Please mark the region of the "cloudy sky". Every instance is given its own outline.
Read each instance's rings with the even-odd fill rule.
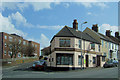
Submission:
[[[0,6],[0,28],[0,32],[13,33],[23,36],[24,39],[31,40],[35,41],[40,43],[41,47],[42,48],[47,47],[49,44],[49,42],[54,35],[63,27],[66,25],[70,27],[72,27],[73,20],[76,19],[78,20],[79,26],[79,31],[80,29],[80,25],[85,21],[89,22],[88,23],[84,25],[83,30],[87,27],[91,28],[93,24],[98,24],[99,28],[99,32],[105,34],[105,30],[108,29],[112,30],[113,37],[115,31],[118,31],[118,3],[116,2],[2,2],[2,3]]]

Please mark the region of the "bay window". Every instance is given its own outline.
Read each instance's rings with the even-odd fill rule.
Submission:
[[[70,39],[60,39],[59,41],[60,47],[70,47]]]
[[[60,53],[56,55],[56,64],[59,65],[73,65],[73,55],[71,54],[60,54]]]

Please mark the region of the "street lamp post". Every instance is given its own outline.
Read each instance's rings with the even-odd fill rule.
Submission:
[[[82,52],[82,28],[83,26],[82,25],[88,23],[86,22],[85,22],[81,24],[81,68],[82,70],[82,55],[83,57]],[[84,66],[84,63],[83,64]]]

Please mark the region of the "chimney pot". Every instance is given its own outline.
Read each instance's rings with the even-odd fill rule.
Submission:
[[[76,19],[75,19],[73,23],[73,28],[77,30],[78,30],[78,23]]]
[[[115,37],[118,38],[119,38],[119,32],[115,32]]]
[[[98,32],[98,24],[94,24],[96,25],[93,25],[92,30],[95,30],[93,31]]]
[[[110,37],[111,35],[111,31],[110,30],[106,30],[106,36]]]

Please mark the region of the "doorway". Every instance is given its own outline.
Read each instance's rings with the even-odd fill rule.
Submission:
[[[101,56],[97,55],[97,67],[101,66],[100,65],[100,57]]]
[[[86,67],[89,67],[89,57],[90,56],[86,55]]]

